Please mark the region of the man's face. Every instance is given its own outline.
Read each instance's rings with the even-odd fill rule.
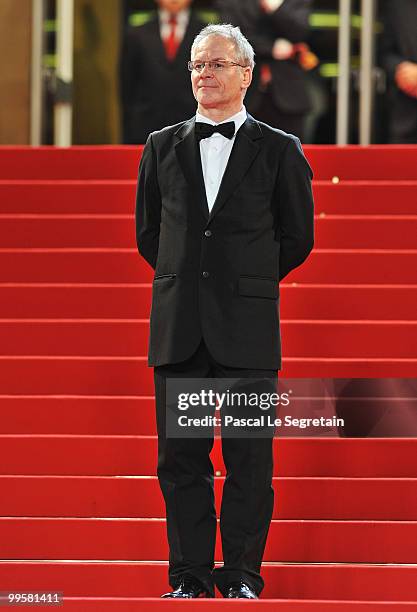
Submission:
[[[176,14],[180,11],[189,7],[192,1],[193,0],[156,0],[159,7],[168,11],[172,14]]]
[[[201,107],[207,108],[232,109],[242,102],[246,88],[250,85],[253,71],[248,67],[232,66],[225,67],[221,72],[216,72],[205,66],[201,74],[194,70],[191,74],[192,87],[194,96]],[[238,62],[233,41],[222,36],[212,35],[204,39],[194,51],[191,61],[209,61],[220,60]]]

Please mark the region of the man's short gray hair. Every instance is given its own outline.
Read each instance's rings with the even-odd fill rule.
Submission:
[[[234,43],[236,54],[236,60],[240,63],[253,69],[255,65],[254,56],[254,49],[247,39],[242,33],[239,27],[228,24],[209,24],[201,30],[194,40],[191,49],[191,57],[193,57],[195,50],[202,41],[209,36],[221,36],[229,39]]]

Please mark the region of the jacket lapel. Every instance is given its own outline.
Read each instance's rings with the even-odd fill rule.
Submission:
[[[234,144],[220,186],[218,194],[210,214],[209,220],[211,221],[231,196],[239,184],[243,179],[260,151],[260,146],[256,141],[263,138],[262,132],[259,125],[252,116],[248,114],[246,121],[237,132]]]
[[[157,13],[152,20],[148,22],[147,27],[147,33],[149,37],[149,48],[154,49],[156,54],[155,61],[163,63],[167,63],[167,61],[164,44],[161,37],[160,32],[160,25]]]
[[[209,211],[206,194],[202,169],[199,145],[195,137],[194,130],[195,116],[182,125],[174,135],[179,139],[174,145],[175,152],[180,166],[196,200],[199,202],[202,212],[208,222],[209,216]]]

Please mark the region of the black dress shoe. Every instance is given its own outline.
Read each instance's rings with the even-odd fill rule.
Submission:
[[[171,592],[162,595],[161,598],[185,598],[214,597],[207,590],[205,586],[196,578],[190,575],[186,575],[181,578],[180,584]]]
[[[242,580],[238,581],[240,582],[235,582],[230,584],[226,595],[227,598],[238,598],[257,599],[258,597],[254,591]]]

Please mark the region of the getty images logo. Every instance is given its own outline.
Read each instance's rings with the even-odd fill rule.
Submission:
[[[231,391],[228,389],[224,392],[217,392],[212,389],[203,389],[198,392],[188,393],[179,393],[177,405],[179,410],[185,411],[192,407],[214,407],[217,411],[224,407],[237,406],[250,406],[257,407],[262,410],[267,410],[274,406],[288,406],[290,402],[289,396],[292,390],[281,394],[275,392],[251,393]]]

